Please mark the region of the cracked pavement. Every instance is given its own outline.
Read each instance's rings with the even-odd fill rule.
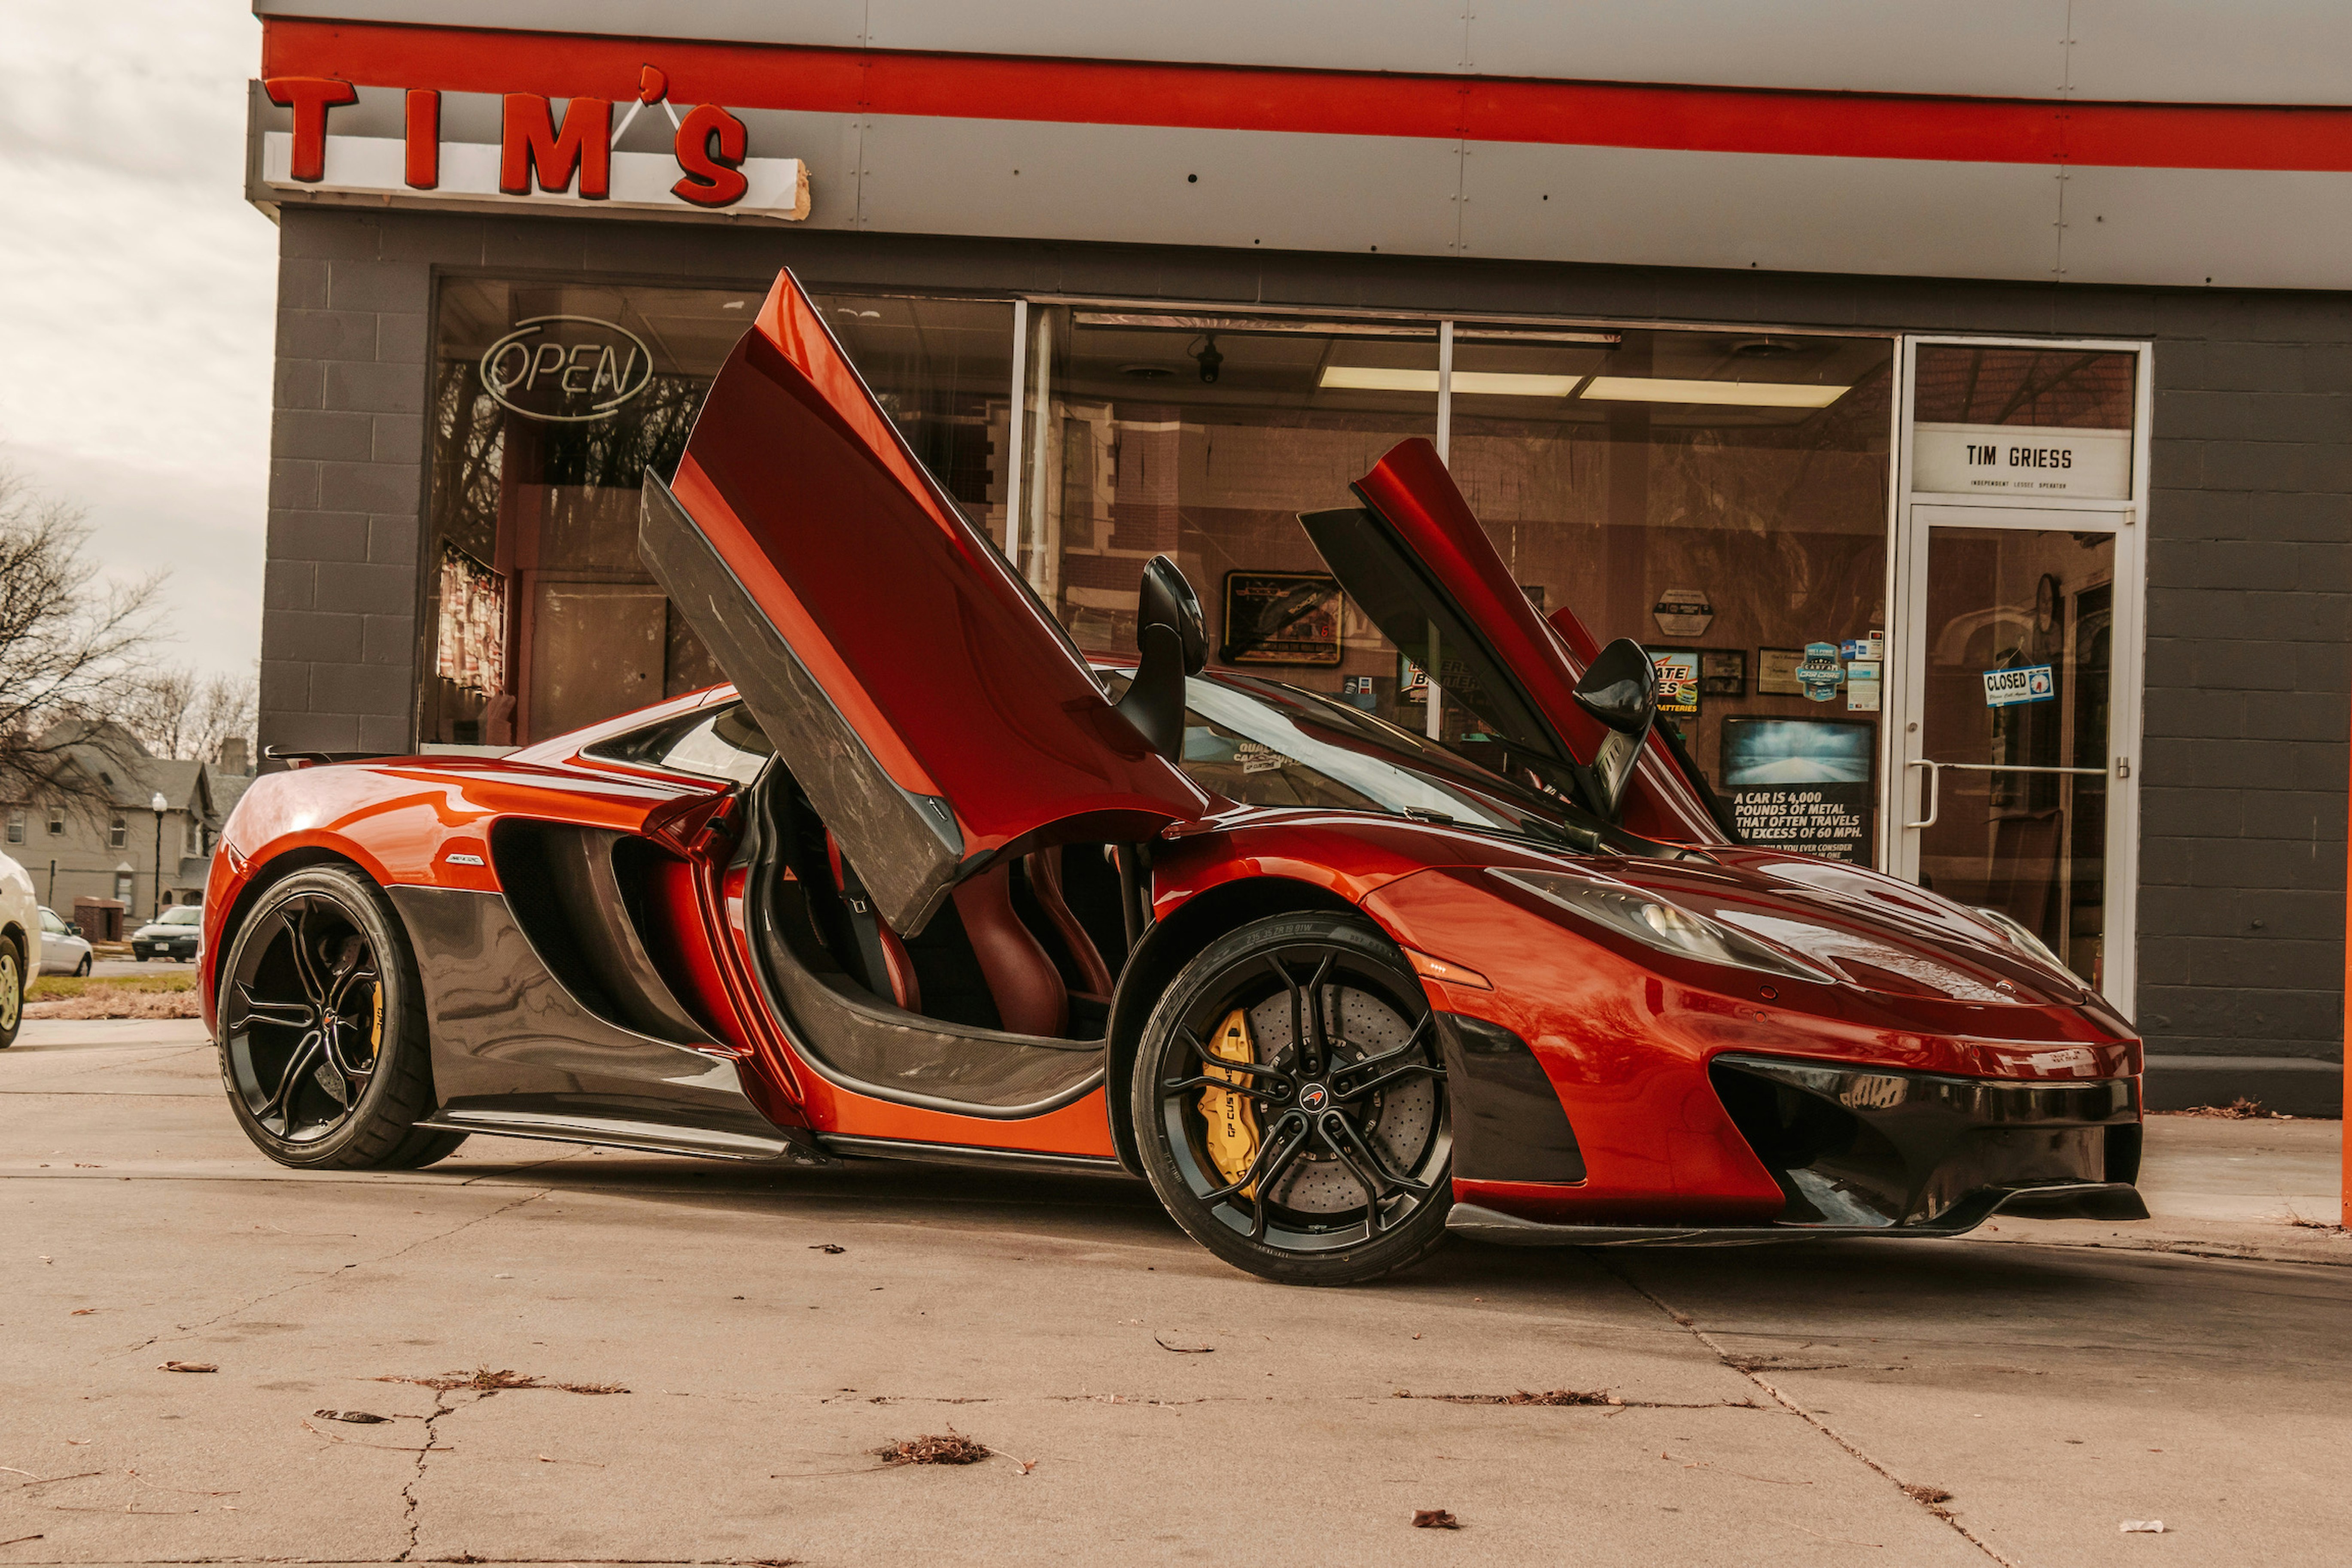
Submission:
[[[1181,1236],[1139,1185],[868,1164],[825,1171],[772,1169],[479,1138],[432,1170],[390,1175],[290,1173],[267,1162],[237,1133],[196,1025],[32,1023],[0,1071],[0,1564],[216,1562],[1041,1563],[1131,1562],[2056,1564],[2339,1562],[2352,1452],[2342,1437],[2352,1375],[2352,1271],[2315,1239],[2307,1263],[2069,1244],[2113,1228],[2050,1227],[1965,1243],[1812,1243],[1770,1249],[1521,1253],[1455,1244],[1412,1276],[1348,1291],[1286,1291],[1231,1272]],[[876,1446],[952,1427],[997,1452],[973,1467],[880,1467]],[[424,1385],[478,1369],[626,1393]],[[1445,1399],[1603,1389],[1622,1404],[1546,1406]],[[1460,1531],[1411,1529],[1413,1510],[1444,1508]],[[2166,1535],[2120,1534],[2119,1521],[2152,1518]]]

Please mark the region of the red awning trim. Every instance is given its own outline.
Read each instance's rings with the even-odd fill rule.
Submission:
[[[364,86],[493,93],[586,94],[624,102],[637,93],[645,64],[667,73],[672,101],[777,110],[1402,137],[1691,151],[2009,163],[2333,172],[2352,171],[2352,108],[2093,102],[1536,80],[731,44],[265,17],[264,75],[336,78]]]

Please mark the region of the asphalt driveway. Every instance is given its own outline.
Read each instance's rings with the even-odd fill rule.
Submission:
[[[1957,1243],[1828,1243],[1726,1252],[1515,1253],[1455,1244],[1412,1277],[1342,1292],[1286,1291],[1231,1272],[1183,1239],[1136,1185],[871,1165],[805,1173],[480,1139],[433,1171],[399,1176],[292,1174],[261,1160],[235,1130],[196,1025],[32,1023],[0,1071],[0,1563],[284,1561],[1344,1563],[2089,1564],[2338,1563],[2352,1450],[2342,1439],[2352,1395],[2352,1242],[2252,1217],[2317,1179],[2335,1124],[2225,1126],[2158,1124],[2153,1190],[2171,1146],[2182,1192],[2245,1150],[2273,1151],[2167,1252],[2102,1244],[2098,1227]],[[875,1448],[950,1429],[994,1451],[969,1467],[883,1465]],[[1413,1528],[1427,1509],[1449,1510],[1459,1531]],[[2201,1257],[2232,1246],[2309,1262]],[[1519,1391],[1599,1403],[1508,1403]]]

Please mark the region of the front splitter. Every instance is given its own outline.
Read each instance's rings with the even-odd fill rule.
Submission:
[[[1974,1193],[1930,1225],[1781,1225],[1716,1227],[1558,1224],[1527,1219],[1472,1203],[1456,1203],[1448,1217],[1447,1229],[1471,1239],[1515,1247],[1667,1246],[1740,1246],[1820,1239],[1927,1238],[1946,1239],[1964,1235],[1998,1213],[2041,1218],[2076,1218],[2108,1221],[2146,1220],[2150,1214],[2136,1188],[2128,1183],[2043,1184]]]

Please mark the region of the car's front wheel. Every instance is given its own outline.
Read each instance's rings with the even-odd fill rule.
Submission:
[[[415,959],[392,908],[373,883],[352,870],[320,865],[293,874],[266,889],[233,934],[220,977],[217,1013],[224,1076],[232,1110],[253,1142],[275,1161],[297,1167],[413,1168],[447,1154],[463,1137],[415,1125],[435,1108],[421,983]]]
[[[28,982],[25,955],[13,937],[0,936],[0,1050],[13,1046],[22,1023],[24,993]]]
[[[1450,1197],[1451,1119],[1444,1062],[1430,1007],[1415,976],[1385,936],[1360,917],[1303,913],[1263,919],[1214,942],[1180,973],[1149,1019],[1133,1074],[1131,1106],[1144,1170],[1173,1217],[1200,1243],[1235,1266],[1280,1282],[1333,1286],[1370,1280],[1422,1260],[1443,1241]]]
[[[80,960],[74,972],[75,977],[86,978],[91,975],[93,960],[90,955],[86,954]]]

